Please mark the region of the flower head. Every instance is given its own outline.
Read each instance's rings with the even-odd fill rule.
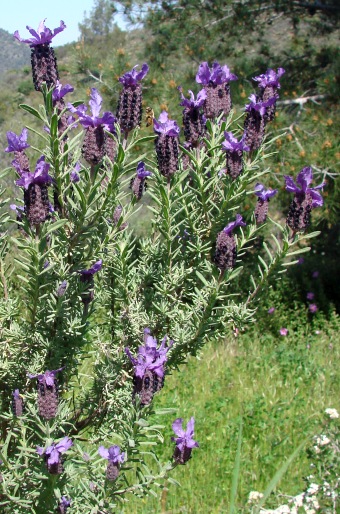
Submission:
[[[205,85],[213,84],[214,85],[220,85],[226,83],[228,83],[233,80],[237,80],[237,76],[231,73],[227,65],[222,66],[216,61],[212,64],[212,68],[209,68],[208,62],[204,62],[199,65],[198,73],[196,75],[196,82]]]
[[[337,410],[333,408],[327,408],[326,410],[325,408],[325,413],[332,419],[337,419],[339,418],[339,414]]]
[[[52,39],[59,33],[63,31],[67,27],[63,21],[60,21],[60,26],[56,28],[52,31],[49,28],[45,27],[45,19],[40,22],[37,31],[30,27],[31,26],[26,26],[27,29],[33,37],[28,39],[22,39],[20,36],[18,31],[15,31],[14,36],[18,41],[29,44],[31,46],[47,44],[51,43]]]
[[[57,443],[53,443],[45,449],[38,446],[36,450],[39,455],[45,457],[46,464],[49,472],[53,474],[60,474],[63,470],[61,462],[61,454],[69,450],[73,444],[72,440],[66,436],[61,440]]]
[[[288,334],[288,329],[284,327],[281,327],[279,331],[281,336],[287,336]]]
[[[102,104],[102,98],[97,89],[92,87],[91,91],[89,105],[91,110],[92,116],[86,113],[88,107],[84,104],[80,105],[75,108],[72,104],[68,103],[68,109],[73,113],[77,114],[80,122],[84,128],[102,126],[109,131],[114,131],[114,125],[117,121],[115,116],[111,112],[107,111],[100,118],[100,112]]]
[[[306,296],[307,300],[313,300],[315,296],[316,295],[312,292],[307,292]]]
[[[313,304],[309,304],[308,311],[309,309],[309,312],[314,314],[315,313],[318,311],[318,308],[316,304],[312,303]]]
[[[243,220],[242,216],[240,214],[236,214],[236,218],[235,221],[229,223],[223,230],[224,233],[226,234],[230,234],[233,230],[239,226],[246,226],[246,224]]]
[[[311,208],[320,207],[323,205],[323,199],[321,195],[317,190],[321,189],[325,186],[324,182],[317,186],[313,187],[309,187],[313,179],[312,167],[306,167],[301,170],[297,176],[296,181],[297,184],[295,184],[293,178],[289,176],[284,176],[286,183],[286,190],[289,192],[297,194],[297,195],[308,194],[311,196],[312,200]]]
[[[152,176],[152,175],[151,171],[145,169],[145,163],[142,161],[140,161],[137,166],[137,170],[136,171],[138,179],[143,180],[148,177]]]
[[[186,430],[183,429],[183,418],[177,418],[172,424],[172,428],[174,432],[177,437],[172,437],[172,439],[176,444],[174,455],[176,462],[180,464],[184,464],[190,459],[191,452],[194,447],[199,447],[199,444],[193,439],[194,435],[194,424],[195,422],[194,417],[191,417],[187,424]]]
[[[112,463],[117,464],[123,463],[125,461],[126,453],[120,451],[120,447],[117,445],[113,445],[107,449],[104,446],[100,446],[98,450],[99,455],[105,459],[112,462]]]
[[[277,72],[276,72],[272,69],[268,69],[265,74],[262,74],[253,78],[253,80],[257,81],[259,87],[264,88],[268,86],[270,86],[274,87],[278,89],[280,88],[280,85],[279,80],[281,77],[285,72],[286,71],[282,68],[278,68]]]
[[[58,507],[57,512],[60,514],[66,514],[68,507],[70,507],[72,501],[66,498],[68,497],[62,496],[58,505]]]
[[[267,312],[269,313],[267,314],[273,314],[275,311],[276,310],[275,307],[270,307]]]
[[[264,200],[262,201],[267,201],[274,196],[278,191],[277,189],[273,190],[271,188],[267,189],[266,190],[264,185],[258,182],[255,186],[254,191],[255,195],[257,195],[259,199]]]
[[[154,131],[159,134],[163,134],[169,136],[176,137],[180,134],[180,129],[176,121],[175,120],[171,120],[168,118],[168,114],[166,111],[162,111],[160,115],[158,120],[154,119],[153,121],[154,125]]]
[[[193,109],[197,109],[203,106],[204,103],[207,97],[207,94],[204,88],[197,94],[196,100],[194,93],[190,90],[188,90],[188,91],[190,95],[190,99],[186,98],[183,94],[181,89],[180,91],[181,95],[181,101],[180,105],[186,107],[184,108]]]
[[[222,148],[224,151],[231,152],[246,151],[250,151],[250,147],[246,144],[244,139],[244,135],[242,136],[240,140],[239,140],[234,136],[232,132],[226,132],[228,131],[224,132],[225,139],[222,143]]]
[[[33,173],[25,171],[21,173],[21,177],[16,181],[16,185],[23,187],[27,190],[31,184],[36,184],[41,185],[50,184],[53,180],[51,176],[48,173],[50,167],[49,163],[45,162],[45,157],[41,156],[37,161],[36,167]]]
[[[27,128],[23,128],[21,133],[18,137],[14,132],[10,131],[8,131],[6,135],[7,135],[8,146],[6,147],[5,152],[9,153],[10,152],[21,152],[27,148],[31,147],[30,146],[27,142],[28,131]]]
[[[136,69],[139,65],[134,66],[132,70],[128,72],[127,72],[122,76],[118,79],[124,86],[128,87],[135,86],[146,76],[149,71],[149,67],[145,62],[142,66],[141,71],[137,72]]]
[[[159,347],[157,349],[157,340],[150,335],[149,329],[145,329],[144,336],[144,345],[139,347],[137,357],[133,357],[129,348],[125,348],[125,352],[129,358],[135,369],[135,376],[142,379],[148,370],[154,372],[158,377],[163,378],[164,374],[164,366],[167,360],[167,354],[174,342],[170,340],[166,347],[167,339],[166,335],[163,339]]]
[[[276,102],[276,98],[274,97],[271,98],[266,101],[264,101],[258,98],[255,94],[251,94],[249,97],[250,103],[245,106],[246,113],[247,112],[255,111],[258,112],[263,117],[266,113],[267,107],[271,106]]]
[[[55,379],[56,374],[64,369],[64,367],[54,370],[47,370],[45,373],[41,374],[30,374],[29,372],[27,376],[31,379],[36,378],[39,383],[43,383],[45,382],[47,386],[51,387],[54,385]]]

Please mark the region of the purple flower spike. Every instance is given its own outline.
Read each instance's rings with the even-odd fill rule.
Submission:
[[[141,405],[146,405],[150,403],[154,395],[163,385],[164,376],[165,372],[164,367],[167,360],[167,354],[174,342],[170,340],[167,345],[167,337],[164,337],[158,349],[157,346],[157,340],[150,335],[149,329],[145,329],[144,334],[144,345],[139,347],[137,357],[133,357],[129,348],[125,348],[125,352],[129,358],[134,367],[134,395],[139,393],[141,400]]]
[[[5,152],[9,153],[10,152],[21,152],[27,148],[31,147],[30,146],[27,142],[28,132],[27,128],[23,128],[21,133],[18,137],[13,131],[8,131],[6,135],[7,135],[8,146],[6,147]]]
[[[269,313],[267,314],[273,314],[275,311],[276,310],[275,307],[270,307],[272,308],[269,308],[267,312]]]
[[[267,189],[266,189],[264,185],[260,183],[257,183],[254,188],[254,192],[256,196],[263,201],[267,201],[271,198],[277,194],[278,190],[276,189],[272,190],[271,188]]]
[[[210,70],[208,63],[204,62],[199,65],[198,73],[196,75],[196,82],[205,85],[213,84],[214,85],[220,85],[226,83],[228,83],[233,80],[237,80],[237,76],[231,73],[227,65],[222,66],[217,62],[215,61]]]
[[[239,226],[246,226],[246,224],[243,220],[242,216],[240,214],[236,214],[236,218],[234,222],[230,222],[223,230],[224,233],[226,234],[230,234],[233,230]]]
[[[154,119],[153,121],[154,125],[154,130],[157,135],[155,139],[155,145],[158,165],[160,173],[168,179],[177,171],[179,164],[179,146],[178,137],[181,130],[175,120],[169,120],[167,111],[162,111],[158,120]]]
[[[286,183],[286,191],[294,193],[294,195],[287,218],[287,224],[291,227],[293,231],[303,231],[310,225],[310,215],[312,208],[323,206],[323,199],[321,195],[317,190],[324,187],[325,183],[323,183],[313,188],[309,187],[313,179],[312,168],[310,167],[304,167],[298,175],[296,181],[298,185],[295,184],[293,178],[289,176],[284,176]]]
[[[258,82],[258,86],[261,88],[265,88],[269,86],[275,87],[275,88],[279,89],[280,85],[279,80],[285,72],[286,71],[282,68],[278,68],[277,72],[276,72],[272,69],[268,69],[265,74],[262,74],[253,78],[253,80]]]
[[[185,464],[190,458],[192,449],[200,445],[193,439],[194,435],[194,425],[195,421],[193,416],[192,418],[188,421],[186,430],[184,430],[182,426],[183,422],[183,418],[178,418],[173,422],[172,427],[174,432],[177,437],[172,437],[172,440],[176,442],[176,446],[173,457],[175,461],[179,464]]]
[[[127,72],[122,76],[118,79],[123,85],[127,87],[131,87],[135,86],[146,76],[149,71],[149,67],[145,62],[142,66],[141,71],[137,72],[136,69],[139,65],[134,66],[132,70],[128,72]]]
[[[108,460],[108,463],[106,473],[107,479],[112,481],[116,480],[119,474],[120,465],[125,461],[126,456],[126,452],[120,452],[120,448],[117,444],[106,449],[103,445],[99,447],[98,452],[101,457]]]
[[[116,117],[109,111],[104,112],[103,116],[100,116],[100,112],[102,104],[102,98],[96,88],[92,88],[89,103],[92,115],[86,114],[87,110],[87,106],[83,104],[75,108],[72,104],[68,103],[68,108],[73,114],[77,114],[80,122],[85,129],[85,136],[82,148],[82,154],[86,161],[94,166],[100,163],[106,153],[106,146],[107,136],[104,131],[104,129],[110,132],[114,132],[114,126],[117,121]]]
[[[175,120],[171,120],[168,118],[168,114],[164,109],[160,115],[158,120],[154,119],[153,121],[154,125],[154,131],[158,134],[162,135],[163,134],[172,137],[178,137],[179,133],[180,133],[180,129],[176,121]]]
[[[227,269],[233,269],[235,265],[237,255],[236,240],[233,234],[233,230],[239,226],[244,226],[247,224],[243,220],[241,215],[237,214],[234,222],[231,222],[218,234],[216,242],[216,248],[214,258],[215,263],[222,273]]]
[[[51,176],[48,173],[51,164],[45,162],[45,157],[41,156],[37,161],[36,168],[34,173],[26,172],[22,172],[20,179],[16,180],[16,185],[23,187],[27,190],[31,184],[43,185],[50,184],[53,180]]]
[[[317,190],[321,189],[325,186],[324,182],[317,186],[313,187],[314,188],[309,187],[313,179],[312,167],[304,167],[300,172],[297,177],[296,181],[298,185],[295,184],[293,178],[289,176],[284,176],[286,183],[286,190],[293,193],[298,194],[308,194],[312,197],[312,201],[311,208],[320,207],[323,205],[323,199],[321,195]]]
[[[237,79],[237,76],[231,73],[227,65],[222,66],[215,62],[213,64],[212,69],[210,69],[207,62],[204,62],[200,64],[198,72],[196,76],[196,82],[203,84],[205,90],[207,95],[203,108],[205,117],[209,119],[214,119],[223,113],[224,115],[228,115],[231,109],[230,81]]]
[[[124,85],[120,93],[117,107],[116,114],[121,130],[125,133],[125,138],[129,132],[141,124],[142,114],[142,87],[140,83],[143,78],[145,77],[149,70],[148,64],[144,63],[140,72],[135,71],[138,65],[118,79]]]
[[[58,474],[62,473],[63,469],[61,458],[61,454],[69,450],[73,444],[72,440],[67,436],[57,443],[51,443],[53,444],[45,449],[41,447],[37,447],[37,452],[40,456],[44,456],[47,468],[50,474]]]
[[[207,93],[204,88],[198,93],[196,100],[193,91],[189,90],[190,95],[190,99],[185,98],[182,92],[181,88],[179,88],[182,100],[180,105],[184,106],[183,115],[184,134],[186,139],[186,143],[191,145],[191,147],[195,147],[199,146],[201,137],[204,135],[206,120],[201,108],[205,103],[207,97]]]
[[[46,19],[43,19],[40,23],[36,32],[32,27],[26,26],[27,29],[33,37],[28,39],[22,39],[20,36],[18,31],[15,31],[14,36],[18,41],[29,44],[32,48],[32,46],[47,44],[51,43],[52,39],[59,33],[63,31],[67,27],[63,21],[60,21],[60,26],[56,28],[52,32],[49,28],[45,27],[45,23]]]
[[[231,177],[234,180],[242,173],[243,169],[243,151],[250,151],[250,147],[245,143],[245,135],[243,135],[240,141],[230,132],[225,132],[225,141],[222,142],[222,150],[226,151],[226,168],[227,172]]]
[[[141,199],[145,190],[147,186],[146,182],[146,178],[152,176],[151,172],[145,169],[145,164],[142,160],[138,164],[137,169],[136,176],[131,179],[130,184],[130,189],[131,187],[133,193],[137,200]]]
[[[58,368],[60,369],[49,371],[48,369],[45,373],[36,375],[32,374],[27,374],[30,379],[37,378],[38,404],[38,409],[39,415],[45,419],[50,419],[54,418],[57,412],[58,406],[58,383],[56,378],[56,374],[65,368]]]

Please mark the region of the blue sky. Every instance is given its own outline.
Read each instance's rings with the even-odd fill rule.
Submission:
[[[64,31],[58,34],[53,41],[53,46],[61,45],[78,40],[79,34],[78,23],[83,21],[85,11],[89,14],[94,4],[94,0],[60,0],[48,2],[41,0],[14,0],[1,2],[0,27],[13,34],[15,30],[19,30],[20,36],[26,38],[30,36],[26,28],[26,24],[36,29],[42,19],[46,18],[46,26],[53,29],[59,26],[60,20],[64,21],[67,27]]]

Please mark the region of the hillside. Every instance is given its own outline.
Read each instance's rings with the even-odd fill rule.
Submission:
[[[0,79],[3,75],[3,74],[10,70],[22,68],[23,66],[27,66],[30,58],[30,50],[28,46],[21,44],[14,39],[12,34],[11,34],[5,30],[0,28]]]

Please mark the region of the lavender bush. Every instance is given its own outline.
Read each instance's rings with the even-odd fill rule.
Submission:
[[[186,144],[181,146],[179,125],[163,111],[154,123],[155,135],[139,138],[142,98],[142,81],[148,70],[147,63],[120,78],[123,87],[116,113],[101,112],[102,100],[98,91],[93,87],[88,107],[84,102],[67,102],[66,97],[74,88],[60,84],[57,64],[50,42],[65,27],[63,22],[52,32],[41,23],[37,32],[30,28],[31,39],[16,38],[31,46],[34,84],[43,102],[37,110],[25,104],[20,106],[40,122],[39,145],[30,148],[30,133],[25,127],[19,136],[10,131],[6,151],[14,153],[13,167],[17,173],[18,198],[12,208],[17,216],[9,230],[6,200],[1,200],[1,268],[0,331],[2,356],[0,367],[1,435],[0,455],[1,461],[0,505],[3,513],[109,513],[133,494],[140,496],[158,488],[176,465],[185,464],[198,444],[194,439],[194,418],[189,421],[185,432],[181,417],[172,422],[176,437],[169,451],[169,461],[163,464],[157,457],[157,445],[164,443],[161,428],[149,422],[154,394],[159,394],[169,372],[175,372],[188,355],[196,355],[209,338],[222,336],[230,325],[237,331],[254,320],[257,300],[272,274],[282,273],[307,246],[299,243],[317,234],[304,234],[307,224],[291,226],[290,220],[302,217],[291,211],[309,201],[312,188],[292,188],[300,200],[291,205],[288,224],[273,221],[270,211],[259,220],[259,209],[245,219],[240,211],[243,201],[255,188],[262,203],[272,196],[259,181],[271,170],[264,168],[272,141],[262,139],[271,116],[266,116],[266,107],[272,107],[278,96],[276,90],[269,100],[262,94],[246,108],[245,134],[233,126],[229,82],[236,79],[227,66],[201,64],[196,78],[206,92],[186,100],[182,93]],[[136,238],[131,220],[145,191],[147,177],[152,216],[147,237]],[[249,286],[241,289],[242,258],[251,254],[257,263],[257,272],[242,278]],[[267,223],[271,225],[271,238],[256,255],[251,247]],[[145,154],[139,155],[135,149],[142,142],[156,143]]]

